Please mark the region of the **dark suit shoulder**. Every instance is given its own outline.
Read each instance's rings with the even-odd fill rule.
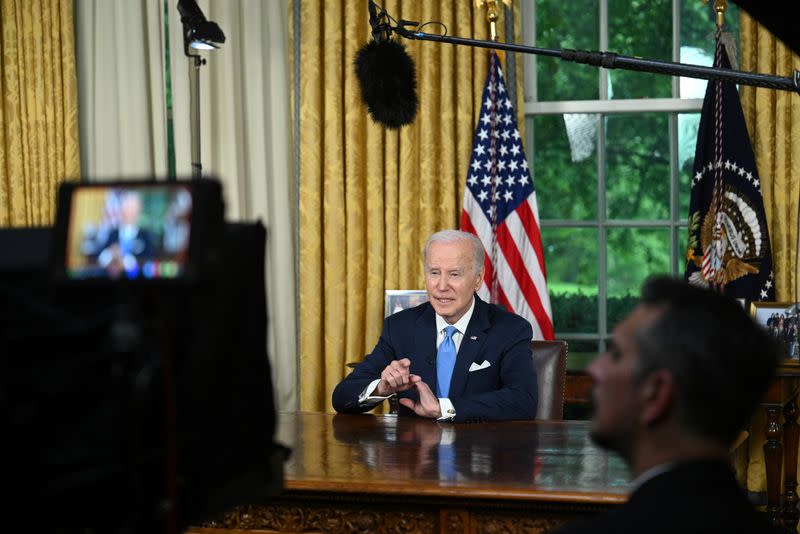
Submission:
[[[401,310],[389,315],[385,320],[385,324],[395,327],[405,327],[413,324],[428,311],[433,318],[433,312],[431,304],[429,302],[425,302],[414,307]]]
[[[485,302],[476,296],[476,312],[480,311],[487,319],[490,325],[496,325],[501,324],[505,327],[513,331],[526,330],[530,332],[530,337],[532,337],[532,329],[529,321],[517,314],[506,310],[501,306],[494,304]]]
[[[716,532],[758,534],[776,534],[781,531],[768,522],[765,515],[755,510],[736,481],[730,468],[723,462],[701,460],[683,463],[647,481],[631,495],[628,502],[610,512],[579,522],[571,524],[557,531],[556,534],[573,534],[607,532],[623,534],[628,533],[671,534],[677,532],[692,534],[711,534]],[[680,513],[665,513],[665,510],[680,510]]]

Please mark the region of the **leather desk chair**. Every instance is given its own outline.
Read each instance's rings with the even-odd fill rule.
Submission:
[[[537,374],[538,390],[538,402],[536,420],[563,420],[566,377],[566,367],[568,348],[567,342],[562,340],[543,341],[535,340],[531,342],[533,363]]]

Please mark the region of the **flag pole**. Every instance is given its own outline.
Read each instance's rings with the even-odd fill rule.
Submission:
[[[487,11],[486,17],[489,25],[489,30],[490,40],[494,42],[498,42],[497,26],[496,26],[499,15],[498,14],[498,0],[475,0],[475,4],[477,8],[486,7]],[[506,5],[510,5],[510,0],[502,0]]]
[[[727,0],[714,0],[713,8],[716,13],[716,23],[718,28],[724,27],[724,15],[727,8]],[[708,4],[709,0],[703,0],[703,4]]]
[[[497,265],[497,179],[496,164],[491,167],[490,219],[491,225],[491,250],[487,251],[491,257],[491,265]],[[486,17],[489,27],[490,41],[498,42],[497,24],[498,16],[498,0],[475,0],[476,8],[486,7]],[[491,106],[490,139],[490,158],[496,159],[497,106],[497,91],[493,89],[490,93]],[[491,303],[499,303],[497,275],[497,269],[493,269],[491,282],[489,286]],[[490,62],[495,61],[495,55],[490,52]],[[491,79],[491,87],[496,87],[496,80]],[[489,69],[493,77],[494,69]],[[510,0],[502,0],[506,3]]]
[[[720,292],[724,291],[725,282],[723,265],[725,240],[722,227],[723,223],[723,198],[725,185],[721,166],[717,166],[714,173],[713,189],[710,212],[715,214],[712,232],[712,238],[704,254],[703,264],[704,274],[708,278],[710,286]],[[723,149],[721,134],[723,126],[722,121],[722,85],[718,82],[714,87],[714,127],[717,134],[714,139],[715,162],[721,162]],[[714,0],[713,7],[716,13],[715,52],[714,67],[719,69],[722,64],[722,32],[724,24],[724,13],[727,7],[727,0]],[[707,4],[708,0],[703,1]]]

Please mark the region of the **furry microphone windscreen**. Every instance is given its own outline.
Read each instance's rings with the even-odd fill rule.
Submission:
[[[373,120],[389,128],[395,129],[413,122],[418,106],[418,98],[416,92],[416,79],[413,61],[402,44],[389,40],[378,42],[372,40],[358,51],[355,60],[356,73],[360,85],[362,97]]]

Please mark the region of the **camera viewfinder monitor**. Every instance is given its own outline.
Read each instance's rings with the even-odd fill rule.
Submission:
[[[137,281],[185,279],[196,271],[200,241],[206,241],[209,218],[209,189],[218,189],[217,182],[116,182],[112,183],[79,183],[63,184],[60,191],[56,235],[54,240],[56,269],[59,278],[70,280],[124,280]]]

